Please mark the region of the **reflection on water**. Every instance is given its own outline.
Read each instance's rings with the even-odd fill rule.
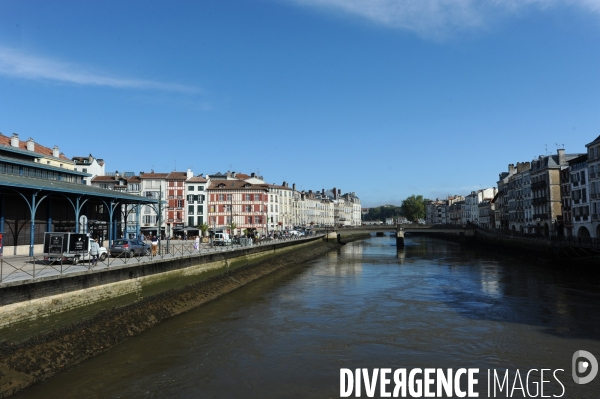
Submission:
[[[571,272],[547,270],[540,267],[462,250],[458,245],[420,237],[407,238],[405,248],[397,252],[394,237],[374,237],[367,240],[350,243],[320,259],[299,267],[277,272],[193,311],[168,321],[49,381],[31,388],[16,398],[80,397],[139,398],[276,398],[283,397],[316,398],[339,397],[339,368],[477,367],[481,369],[526,370],[536,368],[565,369],[559,376],[569,397],[600,397],[600,377],[588,385],[576,386],[571,378],[571,357],[576,350],[585,349],[600,358],[600,304],[598,286],[594,279]]]

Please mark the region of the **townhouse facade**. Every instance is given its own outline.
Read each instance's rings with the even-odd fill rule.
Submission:
[[[577,236],[588,238],[594,233],[594,229],[590,212],[590,199],[588,187],[589,178],[588,173],[588,163],[587,165],[588,154],[585,154],[568,161],[569,181],[570,212],[572,228],[571,232],[577,232]]]
[[[268,230],[267,218],[268,214],[267,208],[269,191],[267,185],[261,184],[252,184],[240,179],[231,180],[218,178],[211,180],[207,190],[209,207],[208,214],[208,224],[215,230],[226,230],[231,234],[239,233],[244,230],[249,230],[256,231],[262,234],[266,234]],[[234,229],[231,225],[235,225]]]
[[[587,144],[586,145],[588,176],[588,182],[589,188],[588,192],[590,197],[590,206],[591,220],[592,224],[589,232],[592,237],[600,238],[600,135],[595,140]]]

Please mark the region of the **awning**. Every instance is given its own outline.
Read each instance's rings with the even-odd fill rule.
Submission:
[[[191,227],[185,227],[183,228],[174,228],[173,231],[200,231],[200,229],[199,228]]]

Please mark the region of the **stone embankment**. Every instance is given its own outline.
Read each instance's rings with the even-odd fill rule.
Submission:
[[[427,236],[441,239],[461,244],[466,248],[496,253],[500,256],[518,258],[530,262],[560,268],[576,268],[580,270],[584,270],[588,273],[600,274],[600,250],[583,246],[575,246],[566,244],[560,241],[554,241],[538,237],[525,237],[495,234],[477,230],[473,236],[469,237],[461,235],[438,233],[429,233]]]
[[[167,319],[197,307],[232,291],[276,270],[301,264],[339,247],[335,236],[326,239],[251,251],[247,250],[223,259],[197,257],[190,265],[163,266],[155,264],[130,273],[125,277],[116,270],[103,278],[96,276],[82,282],[82,276],[76,277],[69,286],[68,278],[49,282],[37,291],[32,288],[13,287],[13,292],[7,292],[0,304],[0,398],[7,397],[37,382],[42,381],[86,359],[97,355]],[[362,234],[343,237],[344,243],[369,236]],[[78,289],[66,289],[74,284],[84,284]],[[23,297],[29,292],[31,299]]]

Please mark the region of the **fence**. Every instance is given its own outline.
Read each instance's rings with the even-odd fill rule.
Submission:
[[[43,255],[0,257],[0,283],[25,280],[51,276],[59,276],[79,272],[91,272],[116,266],[135,265],[145,262],[150,262],[181,257],[231,251],[247,246],[259,246],[271,244],[278,242],[308,240],[309,237],[290,236],[276,239],[267,238],[256,241],[238,239],[235,243],[220,246],[209,243],[200,243],[198,247],[194,241],[181,241],[173,242],[169,240],[163,242],[158,246],[156,256],[149,251],[144,254],[134,254],[130,252],[126,252],[113,256],[109,256],[110,250],[99,258],[95,264],[88,260],[83,263],[60,260],[52,261],[45,260]]]

